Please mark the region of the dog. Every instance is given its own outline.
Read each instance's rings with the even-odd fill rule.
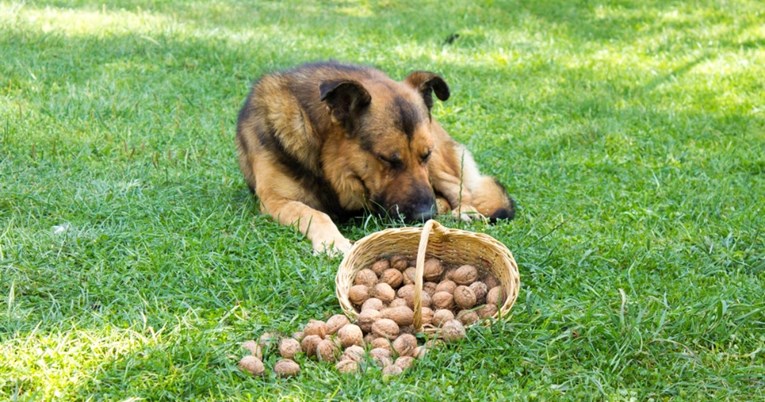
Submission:
[[[432,115],[433,97],[445,102],[450,96],[449,87],[441,76],[427,71],[414,71],[399,83],[375,68],[331,61],[307,64],[288,70],[265,75],[254,83],[238,116],[236,143],[240,168],[249,188],[259,199],[261,211],[284,225],[294,225],[311,241],[314,253],[347,254],[353,243],[341,234],[335,223],[366,213],[375,213],[403,219],[408,222],[426,220],[438,213],[451,213],[461,219],[512,219],[515,213],[514,201],[497,180],[481,174],[470,152],[450,137]]]

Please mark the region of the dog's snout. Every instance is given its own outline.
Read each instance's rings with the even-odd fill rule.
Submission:
[[[421,189],[417,191],[407,204],[407,206],[403,211],[403,217],[405,220],[410,222],[423,221],[427,220],[434,216],[436,210],[435,199],[434,195],[429,187],[427,190]]]
[[[376,204],[382,207],[379,211],[389,214],[389,216],[395,219],[402,219],[406,222],[415,222],[428,220],[436,214],[437,210],[434,193],[429,186],[424,188],[415,188],[407,194],[393,193],[399,197],[393,198],[382,199]]]
[[[416,221],[426,221],[434,216],[435,212],[435,203],[431,204],[421,204],[418,208],[413,211],[411,220]]]

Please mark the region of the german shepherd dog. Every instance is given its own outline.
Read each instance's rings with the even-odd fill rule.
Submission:
[[[311,240],[314,252],[347,253],[352,243],[341,234],[334,222],[371,212],[414,221],[427,220],[437,213],[452,213],[460,219],[512,219],[515,212],[514,203],[500,182],[481,174],[471,154],[460,144],[454,141],[431,115],[434,96],[444,102],[451,94],[445,80],[432,72],[414,71],[399,83],[375,68],[329,62],[302,65],[293,69],[266,75],[255,82],[238,116],[236,141],[240,166],[250,190],[257,195],[262,211],[284,225],[294,225]]]

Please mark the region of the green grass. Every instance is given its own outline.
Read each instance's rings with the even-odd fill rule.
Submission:
[[[570,1],[397,2],[325,1],[311,3],[147,0],[94,2],[62,0],[0,3],[0,400],[212,400],[329,399],[456,400],[460,399],[765,400],[765,50],[765,9],[760,2]],[[332,283],[339,260],[312,256],[308,240],[258,214],[237,167],[233,142],[236,115],[252,79],[268,71],[326,57],[376,65],[399,79],[415,68],[440,72],[451,86],[453,97],[433,111],[455,137],[468,145],[485,171],[505,182],[520,205],[517,220],[495,226],[468,224],[467,229],[489,233],[508,245],[519,263],[523,288],[510,317],[489,327],[470,329],[468,341],[437,350],[400,378],[385,383],[379,373],[343,378],[329,367],[306,362],[299,379],[248,378],[236,369],[240,342],[269,329],[292,333],[310,318],[325,318],[340,311]],[[341,228],[355,240],[388,224],[371,221]],[[443,43],[453,32],[461,35],[452,44]]]

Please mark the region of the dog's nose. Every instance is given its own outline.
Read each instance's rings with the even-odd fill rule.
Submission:
[[[434,202],[430,200],[426,201],[422,201],[414,205],[411,209],[409,214],[406,214],[409,221],[425,221],[433,217],[435,213],[436,207]]]
[[[434,216],[434,208],[428,208],[427,210],[423,210],[415,214],[415,220],[418,221],[426,221],[430,219]]]
[[[437,211],[435,200],[435,195],[430,187],[416,188],[404,197],[400,197],[398,200],[389,200],[388,206],[384,209],[395,218],[402,219],[406,222],[419,222],[427,220],[433,217]]]

